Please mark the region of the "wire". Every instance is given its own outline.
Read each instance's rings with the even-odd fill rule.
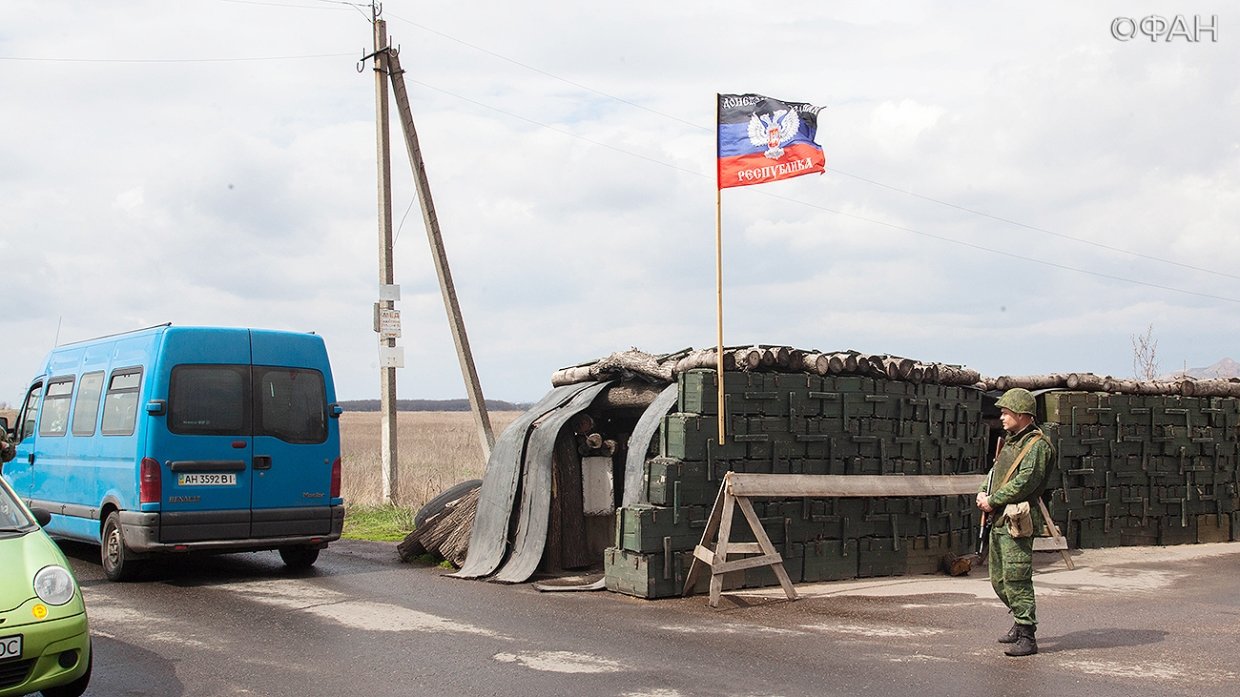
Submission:
[[[114,63],[147,64],[202,63],[243,62],[279,60],[291,60],[346,57],[356,55],[353,53],[338,53],[334,54],[322,54],[279,56],[251,57],[217,58],[206,58],[196,59],[188,58],[166,59],[118,59],[96,58],[53,58],[10,56],[0,56],[0,60],[31,62],[77,63]]]
[[[432,29],[426,25],[421,25],[414,21],[408,20],[388,12],[388,16],[424,31],[428,31],[434,35],[443,37],[450,41],[454,41],[462,46],[466,46],[489,56],[495,57],[502,61],[506,61],[526,69],[559,81],[579,89],[597,94],[601,97],[605,97],[637,109],[685,124],[697,129],[706,130],[711,130],[703,125],[694,123],[671,114],[666,113],[629,100],[600,90],[578,82],[574,82],[555,73],[551,73],[522,62],[485,48],[440,31]]]

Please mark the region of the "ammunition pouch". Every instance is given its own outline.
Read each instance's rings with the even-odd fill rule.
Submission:
[[[1024,538],[1033,536],[1033,523],[1030,505],[1028,501],[1006,505],[1003,514],[1005,518],[1009,535],[1013,538]]]

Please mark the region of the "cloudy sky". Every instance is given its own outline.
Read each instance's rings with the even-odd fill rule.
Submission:
[[[823,105],[818,140],[827,151],[827,174],[723,191],[725,340],[729,343],[785,343],[806,348],[858,350],[964,364],[991,375],[1076,371],[1132,376],[1133,337],[1152,326],[1164,372],[1240,356],[1240,14],[1224,2],[865,3],[491,1],[460,3],[386,0],[383,13],[401,57],[448,254],[486,397],[523,402],[541,397],[554,370],[634,346],[654,353],[715,344],[714,93],[752,92]],[[378,280],[374,76],[357,62],[372,47],[368,8],[318,0],[85,0],[0,6],[0,248],[6,302],[0,338],[0,401],[16,402],[51,345],[162,323],[256,326],[318,332],[327,342],[342,400],[378,396],[377,340],[371,325]],[[407,360],[397,379],[403,399],[465,396],[398,125],[394,123],[395,262]],[[1156,14],[1217,27],[1193,40],[1116,40],[1111,25]]]

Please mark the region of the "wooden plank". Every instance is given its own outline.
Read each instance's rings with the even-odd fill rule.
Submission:
[[[715,578],[722,578],[723,574],[761,566],[775,565],[777,564],[782,566],[782,558],[777,554],[752,557],[719,563],[712,566],[712,571],[715,575]]]
[[[759,543],[740,543],[732,542],[729,547],[729,554],[759,554],[768,553],[768,551],[763,549]]]
[[[767,558],[773,558],[772,568],[777,577],[789,600],[797,599],[797,594],[782,562],[782,558],[772,544],[761,522],[748,498],[739,498],[738,502],[743,514],[754,533],[757,545],[765,554]]]
[[[721,485],[709,518],[701,539],[698,548],[710,551],[708,547],[718,529],[722,513],[722,501],[725,495],[724,485]],[[682,596],[687,595],[691,592],[704,565],[695,549],[695,555],[685,579],[685,584],[682,590]],[[709,565],[708,561],[705,565]]]
[[[693,553],[695,558],[696,559],[700,560],[708,566],[713,564],[715,556],[713,551],[699,544],[695,548]]]
[[[784,474],[749,474],[730,472],[725,476],[725,485],[734,497],[856,497],[926,496],[975,494],[984,481],[983,475],[806,475]]]
[[[710,584],[710,598],[709,603],[711,607],[717,607],[719,602],[722,588],[723,572],[719,569],[726,564],[732,523],[734,514],[735,497],[725,494],[722,498],[722,507],[719,525],[719,534],[715,552],[718,562],[712,566],[712,574]]]

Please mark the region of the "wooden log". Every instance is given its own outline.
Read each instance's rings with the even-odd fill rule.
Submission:
[[[692,352],[673,363],[672,372],[676,374],[684,373],[694,369],[705,369],[718,370],[717,349],[711,348]],[[724,349],[724,371],[736,370],[735,351]]]
[[[1187,396],[1210,397],[1240,397],[1240,383],[1234,380],[1218,379],[1206,379],[1202,380],[1187,379],[1179,381],[1180,394]]]
[[[860,353],[850,350],[844,353],[844,368],[847,373],[857,373]]]
[[[845,372],[846,368],[846,362],[847,354],[839,353],[832,353],[827,356],[828,360],[827,374],[840,374]]]
[[[584,442],[586,448],[593,450],[602,446],[604,440],[602,435],[598,433],[590,433],[585,437]]]
[[[982,377],[978,371],[959,366],[944,364],[936,364],[937,381],[939,384],[952,385],[973,385],[983,381]]]
[[[996,379],[996,388],[1004,391],[1014,388],[1022,388],[1030,390],[1066,387],[1068,375],[1062,374],[1047,374],[1046,375],[1002,376]]]
[[[829,369],[830,359],[827,354],[815,353],[804,353],[801,359],[801,369],[806,372],[822,375],[828,374]]]
[[[551,379],[552,386],[557,387],[566,385],[592,381],[598,377],[597,364],[590,365],[570,367],[561,369],[554,372]]]
[[[1098,391],[1102,390],[1105,384],[1105,378],[1091,373],[1070,373],[1067,377],[1065,385],[1068,389],[1086,391]]]
[[[605,408],[620,409],[644,409],[650,405],[666,386],[665,385],[636,382],[627,382],[613,385],[602,392],[597,403]]]

